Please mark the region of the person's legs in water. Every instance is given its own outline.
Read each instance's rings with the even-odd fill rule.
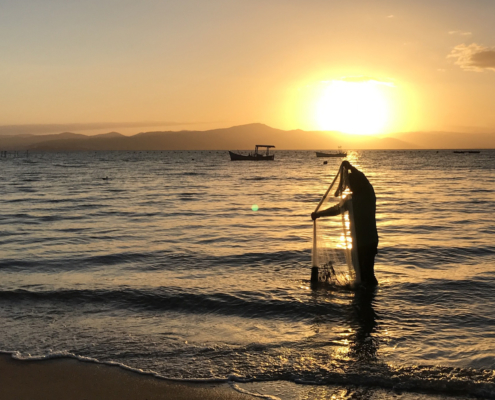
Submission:
[[[364,285],[375,286],[379,284],[374,274],[374,259],[377,252],[377,246],[373,245],[369,245],[367,246],[358,246],[358,252],[359,264],[361,275],[361,280]]]

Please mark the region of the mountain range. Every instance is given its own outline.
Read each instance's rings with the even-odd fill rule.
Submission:
[[[480,149],[495,148],[495,134],[443,132],[414,132],[398,133],[381,137],[373,136],[348,135],[333,131],[280,130],[259,123],[202,131],[175,131],[143,132],[128,137],[116,132],[111,132],[92,136],[68,132],[44,135],[0,135],[0,151],[20,151],[24,150],[41,151],[95,151],[126,150],[130,151],[157,150],[239,150],[253,149],[255,144],[275,145],[277,149],[298,149],[302,150],[335,149],[340,146],[344,149]]]

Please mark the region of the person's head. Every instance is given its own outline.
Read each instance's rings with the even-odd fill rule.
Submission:
[[[347,169],[347,184],[353,194],[356,195],[360,194],[367,190],[369,183],[367,179],[363,173],[354,167]]]
[[[340,178],[338,187],[334,195],[335,197],[339,197],[345,190],[348,186],[349,181],[348,178],[348,172],[351,166],[351,164],[346,160],[341,163],[341,164],[339,172],[340,174]]]
[[[350,163],[348,162],[350,161],[345,160],[341,163],[341,167],[345,168],[347,170],[351,168],[352,167]]]

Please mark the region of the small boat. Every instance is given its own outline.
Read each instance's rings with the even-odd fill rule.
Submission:
[[[236,153],[229,151],[230,156],[232,161],[238,161],[245,160],[256,161],[267,160],[274,161],[274,155],[269,153],[269,149],[276,147],[272,145],[256,145],[254,153],[249,153],[248,155],[244,155]],[[266,152],[267,153],[263,154],[259,152],[259,148],[266,148]]]
[[[337,152],[329,153],[320,152],[316,152],[316,156],[319,157],[345,157],[347,156],[347,152],[344,152],[342,151],[340,145]]]

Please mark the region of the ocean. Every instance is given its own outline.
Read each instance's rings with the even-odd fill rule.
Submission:
[[[336,285],[310,286],[312,223],[310,215],[337,172],[341,159],[320,159],[312,151],[276,151],[274,162],[230,162],[227,151],[183,151],[32,153],[0,158],[0,350],[21,359],[71,357],[115,364],[159,376],[186,380],[227,381],[236,389],[272,399],[295,400],[322,398],[363,399],[408,398],[495,398],[495,150],[458,154],[450,150],[350,151],[347,159],[367,175],[377,194],[377,222],[380,241],[375,267],[379,287],[371,293]]]

